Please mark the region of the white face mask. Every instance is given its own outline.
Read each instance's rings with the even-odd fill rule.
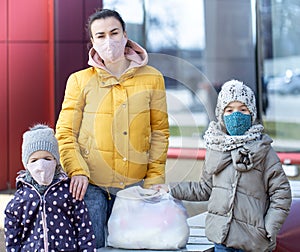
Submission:
[[[114,63],[124,56],[125,48],[125,46],[127,42],[127,38],[125,38],[124,35],[120,41],[117,41],[109,38],[105,39],[106,40],[102,43],[100,44],[94,44],[93,47],[99,55],[104,61],[106,63]]]
[[[52,181],[55,173],[56,167],[56,160],[50,160],[40,159],[32,163],[28,163],[26,168],[27,168],[34,180],[40,185],[49,185]]]

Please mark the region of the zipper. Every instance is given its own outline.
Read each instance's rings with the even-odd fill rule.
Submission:
[[[42,203],[42,209],[43,207],[42,214],[42,223],[43,227],[44,241],[44,248],[45,252],[48,252],[48,237],[47,230],[46,217],[45,210],[46,212],[45,205],[45,194],[41,197]]]
[[[108,195],[108,200],[111,200],[112,199],[110,193],[107,186],[106,188],[105,186],[106,191]]]

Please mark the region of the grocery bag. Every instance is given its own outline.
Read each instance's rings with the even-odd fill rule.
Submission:
[[[187,221],[187,212],[182,203],[174,198],[168,193],[164,191],[158,191],[150,189],[144,189],[139,186],[135,186],[119,191],[117,194],[111,215],[108,221],[108,230],[107,245],[115,248],[132,249],[148,249],[165,250],[184,248],[189,238],[189,227]]]

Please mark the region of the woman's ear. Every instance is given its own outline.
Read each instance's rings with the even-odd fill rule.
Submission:
[[[125,38],[128,39],[127,32],[125,30],[124,33],[123,33]]]

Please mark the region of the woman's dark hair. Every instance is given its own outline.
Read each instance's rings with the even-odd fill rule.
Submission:
[[[95,20],[108,18],[109,17],[113,17],[117,19],[121,24],[123,31],[127,30],[126,29],[126,26],[124,21],[118,12],[114,10],[106,9],[97,9],[95,13],[91,14],[88,19],[87,27],[89,36],[89,38],[92,38],[91,25]]]

